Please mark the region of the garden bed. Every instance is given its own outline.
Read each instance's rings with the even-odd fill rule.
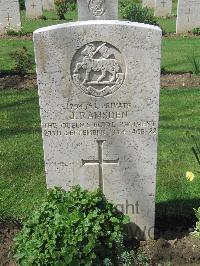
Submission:
[[[161,75],[161,88],[200,88],[200,76],[196,76],[189,73],[176,74],[172,73],[174,74],[165,74]],[[28,89],[30,88],[37,87],[37,82],[36,75],[34,74],[30,74],[23,77],[15,73],[1,73],[0,71],[0,89],[11,88],[20,89],[24,88]]]
[[[170,266],[176,266],[193,265],[195,266],[200,265],[200,240],[190,235],[188,231],[181,232],[177,230],[178,231],[169,231],[163,232],[166,238],[160,238],[156,240],[144,241],[140,241],[140,246],[144,253],[149,257],[151,261],[151,265],[157,265],[160,263],[167,263],[171,262]],[[19,222],[13,221],[6,221],[0,223],[0,265],[15,266],[16,264],[9,258],[10,248],[13,242],[13,238],[15,234],[20,231],[21,226]]]

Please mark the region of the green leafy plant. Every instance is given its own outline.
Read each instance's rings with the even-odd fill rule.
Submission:
[[[200,27],[196,28],[194,28],[192,32],[193,32],[194,35],[200,36]]]
[[[42,20],[47,20],[47,17],[44,15],[43,15],[38,18]]]
[[[48,191],[46,200],[36,212],[26,221],[20,234],[14,239],[15,243],[13,250],[15,260],[21,265],[72,265],[102,265],[103,260],[108,257],[115,266],[118,239],[123,239],[124,229],[123,225],[128,222],[128,218],[118,211],[114,205],[108,202],[100,190],[93,192],[89,192],[77,186],[66,192],[58,188]]]
[[[123,5],[121,8],[121,14],[123,18],[128,20],[130,21],[137,22],[159,26],[159,24],[157,20],[150,12],[148,8],[143,8],[139,5],[134,3],[129,3],[131,4]]]
[[[76,7],[76,0],[55,0],[56,11],[58,16],[60,20],[64,20],[65,18],[65,12],[66,14],[68,10],[74,10]]]
[[[21,30],[18,31],[9,27],[10,28],[6,28],[6,34],[9,36],[20,36],[20,37],[24,35],[24,32]]]
[[[14,70],[18,73],[23,76],[29,72],[33,67],[34,62],[33,57],[31,53],[29,53],[28,49],[25,47],[21,47],[23,48],[18,49],[15,51],[10,53],[10,56],[15,62]]]
[[[119,3],[120,11],[125,8],[129,5],[135,3],[140,3],[140,0],[120,0]]]
[[[148,266],[150,265],[150,261],[142,251],[143,250],[137,249],[139,250],[131,250],[133,249],[127,250],[127,249],[124,244],[123,239],[121,236],[116,243],[116,251],[117,249],[116,255],[116,259],[114,263],[112,261],[110,258],[105,258],[103,262],[103,265],[106,266],[135,266]]]
[[[20,10],[25,10],[25,0],[19,0]]]
[[[200,206],[198,209],[194,209],[197,220],[195,230],[196,231],[192,232],[192,236],[193,234],[194,236],[199,238],[200,240]]]
[[[192,67],[192,73],[196,75],[199,75],[200,73],[200,58],[196,56],[194,52],[193,51],[193,55],[192,53],[191,55],[187,57],[189,62],[190,62],[190,63]]]

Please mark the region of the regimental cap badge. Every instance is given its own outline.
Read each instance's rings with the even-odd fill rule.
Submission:
[[[98,16],[102,16],[105,12],[105,0],[90,0],[88,5],[88,9],[92,15],[98,17]]]
[[[102,42],[92,42],[85,45],[78,50],[75,54],[72,61],[71,66],[71,75],[74,83],[80,90],[86,94],[91,95],[97,97],[102,97],[110,95],[118,90],[124,82],[126,69],[124,60],[120,51],[112,45],[108,43]]]

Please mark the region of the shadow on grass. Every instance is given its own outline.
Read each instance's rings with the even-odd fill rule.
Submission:
[[[197,199],[190,199],[192,200],[185,199],[181,199],[164,202],[158,203],[156,205],[156,222],[155,226],[156,228],[155,232],[156,238],[165,236],[164,237],[166,238],[166,231],[171,232],[171,236],[168,232],[168,235],[169,239],[175,238],[179,236],[190,228],[193,228],[195,225],[197,220],[195,216],[195,214],[193,208],[197,209],[200,205],[200,198],[195,198]]]
[[[13,135],[17,135],[34,133],[40,133],[42,132],[41,127],[36,128],[32,128],[28,127],[29,128],[13,128],[7,129],[9,128],[1,129],[0,130],[0,135],[3,137],[8,137]]]
[[[21,105],[29,103],[38,103],[38,97],[36,96],[32,97],[30,97],[25,99],[21,99],[17,101],[10,103],[5,104],[1,104],[0,109],[0,110],[12,107],[19,107]]]

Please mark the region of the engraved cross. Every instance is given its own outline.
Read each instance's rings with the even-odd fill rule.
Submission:
[[[32,5],[32,8],[35,8],[36,7],[35,3],[32,3],[31,7]]]
[[[10,17],[9,13],[7,13],[7,17],[4,18],[7,19],[10,24],[10,19],[12,19],[12,17]]]
[[[166,2],[164,0],[160,3],[163,4],[163,9]]]
[[[103,142],[104,144],[105,140],[97,140],[98,148],[98,159],[96,160],[83,160],[82,158],[82,165],[98,165],[99,167],[99,187],[102,191],[103,193],[104,185],[103,166],[103,165],[108,164],[116,165],[119,164],[119,159],[113,160],[104,160],[103,155]]]

